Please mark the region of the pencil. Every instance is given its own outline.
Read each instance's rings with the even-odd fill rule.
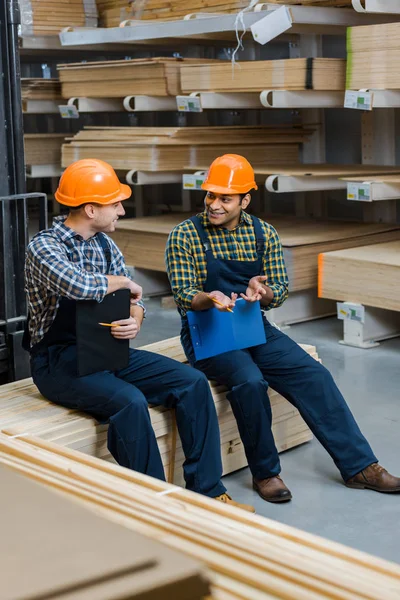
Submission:
[[[99,325],[109,327],[119,327],[119,325],[115,325],[108,323],[98,323]]]
[[[222,307],[226,306],[225,305],[221,303],[221,302],[216,299],[212,297],[208,296],[213,302]],[[233,313],[233,310],[229,309],[231,308],[226,308],[227,311],[231,313]]]

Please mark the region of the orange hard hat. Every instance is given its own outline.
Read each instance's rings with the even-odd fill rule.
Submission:
[[[86,203],[93,203],[105,205],[121,201],[130,197],[132,193],[131,188],[127,185],[120,182],[113,168],[106,162],[96,159],[84,159],[73,163],[65,170],[60,180],[58,188],[55,193],[55,197],[58,202],[64,205],[72,207],[76,207]]]
[[[214,160],[209,169],[206,179],[202,185],[202,189],[215,193],[222,194],[244,194],[249,192],[253,189],[258,190],[255,180],[254,171],[250,163],[242,156],[234,154],[227,154]]]

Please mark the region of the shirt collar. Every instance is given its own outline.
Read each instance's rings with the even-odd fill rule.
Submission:
[[[239,224],[233,229],[235,230],[243,226],[248,225],[252,225],[252,219],[250,215],[244,211],[242,209]],[[204,211],[204,212],[198,215],[200,217],[203,227],[209,229],[213,228],[217,228],[211,224],[208,218],[206,211]]]
[[[61,215],[54,218],[52,226],[54,231],[56,232],[62,242],[76,238],[80,240],[83,240],[82,236],[76,231],[65,224],[66,218],[67,220],[68,215]],[[99,234],[96,234],[90,238],[87,241],[91,240]]]

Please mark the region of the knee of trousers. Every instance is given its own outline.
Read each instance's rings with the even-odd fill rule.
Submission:
[[[250,376],[247,380],[233,386],[230,391],[228,395],[229,396],[239,401],[248,401],[253,400],[257,398],[264,399],[268,392],[268,384],[262,377],[254,376]]]

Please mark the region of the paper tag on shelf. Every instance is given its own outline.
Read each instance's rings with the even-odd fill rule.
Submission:
[[[59,105],[59,111],[62,118],[67,118],[65,119],[72,118],[79,118],[79,114],[78,110],[75,105]]]
[[[347,187],[347,199],[350,200],[362,201],[366,201],[371,202],[371,187],[370,183],[364,183],[348,182]]]
[[[186,190],[202,190],[201,186],[203,183],[206,177],[206,175],[190,174],[187,174],[183,175],[183,189]]]
[[[373,107],[373,92],[365,92],[346,90],[344,107],[351,109],[366,110],[371,111]]]
[[[196,96],[176,96],[177,105],[178,111],[183,112],[203,112],[203,110],[200,97]]]
[[[346,302],[337,302],[337,313],[338,319],[343,320],[350,320],[365,323],[365,308],[363,305]]]

